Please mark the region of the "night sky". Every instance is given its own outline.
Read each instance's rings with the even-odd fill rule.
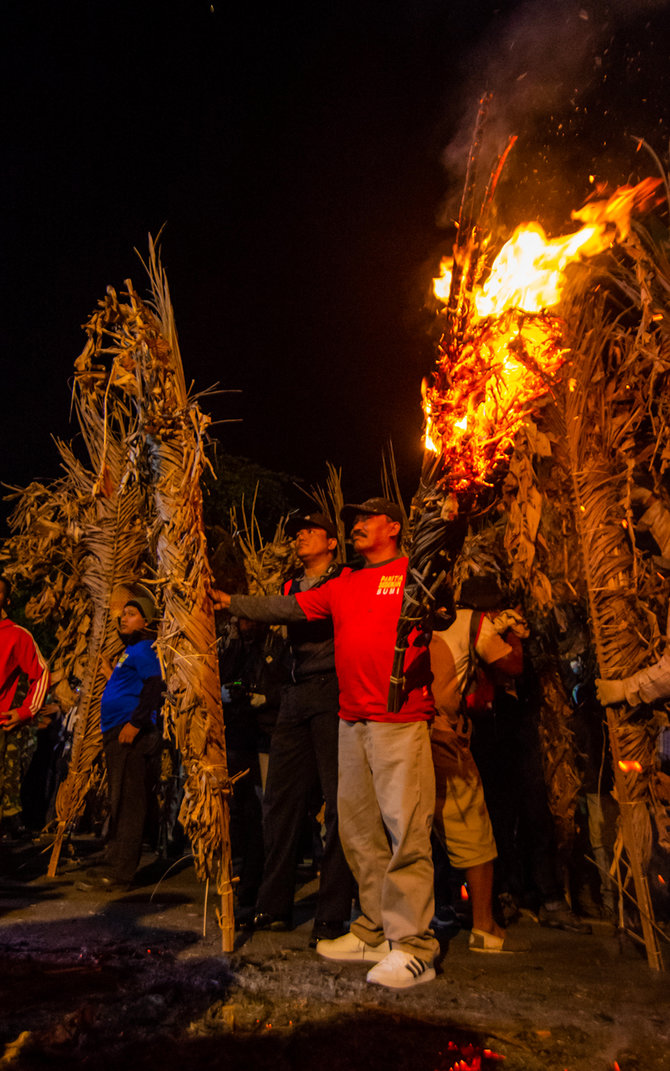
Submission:
[[[143,269],[135,255],[165,223],[162,244],[187,376],[199,391],[215,383],[238,394],[219,394],[205,404],[218,424],[214,430],[224,449],[313,482],[325,479],[325,460],[342,466],[346,499],[378,493],[381,449],[390,436],[394,441],[403,488],[410,495],[417,480],[421,451],[420,381],[433,365],[428,294],[441,255],[450,250],[466,152],[479,96],[486,88],[494,93],[486,152],[491,161],[511,132],[520,136],[501,190],[501,217],[509,226],[533,214],[550,228],[569,229],[569,212],[589,195],[589,173],[616,184],[654,172],[652,158],[637,152],[631,135],[643,137],[668,162],[670,8],[666,0],[590,4],[541,0],[516,5],[454,0],[366,0],[302,4],[135,0],[132,4],[86,0],[5,0],[0,6],[4,87],[2,313],[2,481],[13,485],[59,474],[52,434],[70,439],[77,430],[69,424],[70,374],[85,339],[80,327],[110,284],[120,289],[128,276],[143,291]]]

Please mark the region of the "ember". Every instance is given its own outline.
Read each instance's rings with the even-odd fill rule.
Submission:
[[[444,1071],[484,1071],[505,1060],[505,1056],[499,1054],[487,1048],[482,1049],[472,1044],[467,1044],[460,1046],[450,1040],[445,1056],[450,1061]],[[443,1065],[437,1065],[434,1071],[442,1071]],[[442,1057],[441,1051],[438,1055]]]

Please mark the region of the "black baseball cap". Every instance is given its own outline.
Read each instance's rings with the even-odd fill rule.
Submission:
[[[319,528],[324,530],[329,538],[337,539],[337,532],[333,523],[329,517],[322,513],[314,512],[314,513],[294,515],[290,517],[286,523],[285,528],[286,532],[289,537],[294,538],[299,530],[305,528]]]
[[[342,520],[352,521],[357,514],[384,515],[403,526],[405,520],[403,512],[400,506],[392,500],[381,498],[371,498],[359,504],[345,504],[339,513]]]

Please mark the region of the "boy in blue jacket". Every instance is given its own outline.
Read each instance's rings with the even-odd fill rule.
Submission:
[[[155,605],[148,593],[131,598],[123,608],[119,621],[119,633],[126,647],[114,668],[108,663],[109,678],[101,699],[101,727],[110,798],[110,814],[109,833],[102,867],[90,871],[76,886],[81,890],[115,891],[128,888],[139,863],[147,808],[158,777],[162,736],[158,724],[163,688],[160,665],[153,644],[155,637],[149,628],[155,616]]]

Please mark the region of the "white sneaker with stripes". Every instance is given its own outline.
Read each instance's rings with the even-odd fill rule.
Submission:
[[[327,959],[338,961],[359,962],[379,962],[390,953],[390,944],[386,939],[376,946],[369,945],[360,939],[351,931],[335,939],[323,939],[318,941],[316,947],[316,953]]]
[[[403,989],[433,980],[436,976],[434,968],[414,955],[395,949],[390,952],[368,972],[366,980],[371,983],[395,989]]]

